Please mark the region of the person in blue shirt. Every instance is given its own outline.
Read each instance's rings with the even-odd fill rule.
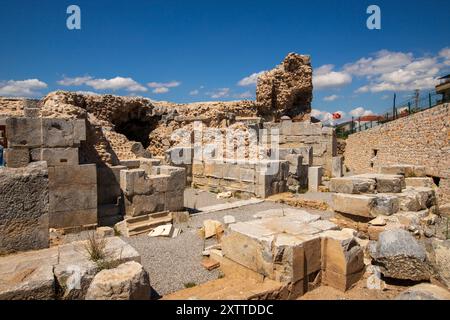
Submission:
[[[0,145],[0,166],[3,166],[4,165],[3,158],[3,151],[4,149],[2,145]]]

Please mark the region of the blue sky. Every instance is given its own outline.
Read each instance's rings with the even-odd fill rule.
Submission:
[[[438,77],[450,71],[450,15],[448,11],[448,0],[410,1],[349,0],[293,1],[235,0],[220,1],[172,1],[40,0],[0,0],[0,23],[1,37],[0,60],[0,95],[19,96],[40,96],[57,89],[143,96],[158,100],[182,102],[221,100],[253,99],[255,91],[254,76],[238,83],[255,73],[270,69],[282,61],[286,53],[293,52],[311,55],[315,74],[313,107],[319,117],[327,117],[328,112],[343,111],[348,116],[352,110],[355,115],[373,112],[382,112],[391,106],[394,91],[402,99],[410,95],[415,87],[424,92],[432,88]],[[381,8],[381,30],[370,30],[366,28],[367,6],[375,4]],[[66,29],[67,7],[76,3],[81,9],[81,30]]]

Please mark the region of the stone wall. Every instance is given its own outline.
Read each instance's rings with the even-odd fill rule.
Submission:
[[[401,164],[422,165],[426,167],[426,175],[436,177],[439,182],[439,193],[440,199],[446,202],[450,202],[450,148],[449,144],[450,134],[450,104],[443,104],[433,108],[387,123],[368,130],[350,135],[346,141],[345,156],[345,166],[355,173],[377,172],[380,166],[394,164]]]
[[[45,162],[37,162],[22,168],[0,168],[0,255],[18,251],[32,250],[45,248],[49,246],[49,197],[48,172]]]
[[[334,129],[330,127],[324,127],[320,122],[314,123],[308,121],[294,122],[289,119],[282,119],[280,123],[264,123],[264,128],[269,130],[270,135],[270,129],[279,129],[279,143],[280,150],[283,149],[303,147],[312,147],[313,157],[311,165],[324,167],[324,175],[331,176],[333,157],[337,155],[337,143]]]
[[[280,160],[245,160],[217,159],[216,160],[200,161],[194,161],[192,170],[193,174],[193,186],[215,192],[222,192],[229,191],[239,193],[243,195],[255,196],[264,198],[274,194],[287,191],[287,180],[289,173],[289,162]]]

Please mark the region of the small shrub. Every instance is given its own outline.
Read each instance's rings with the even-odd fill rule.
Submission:
[[[100,260],[102,260],[106,258],[106,242],[105,238],[100,238],[96,236],[94,232],[90,232],[88,236],[87,245],[86,243],[85,248],[88,254],[91,261],[96,262]]]
[[[192,282],[187,282],[189,283],[185,283],[184,286],[186,288],[191,288],[196,286],[196,283]]]

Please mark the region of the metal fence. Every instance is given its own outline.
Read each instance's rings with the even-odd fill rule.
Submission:
[[[350,134],[366,130],[385,123],[401,118],[406,117],[413,114],[433,107],[448,101],[443,101],[443,95],[435,92],[436,91],[431,91],[424,94],[419,94],[419,92],[415,93],[414,97],[398,103],[396,102],[397,98],[394,93],[393,105],[392,109],[388,110],[377,116],[368,116],[373,119],[369,120],[371,121],[365,120],[369,117],[352,117],[351,121],[346,124],[349,129],[337,126],[336,131],[338,137],[345,138]]]

